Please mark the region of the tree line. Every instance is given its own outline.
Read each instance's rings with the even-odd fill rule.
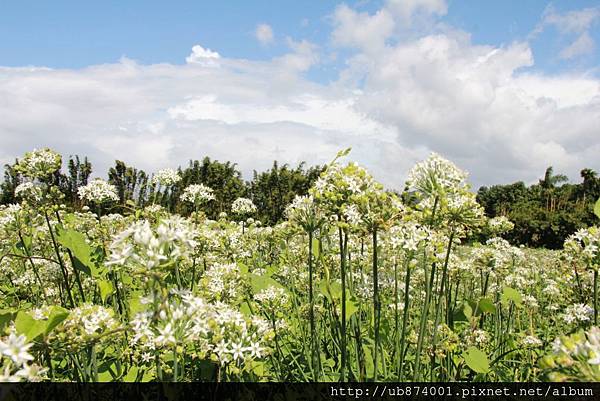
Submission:
[[[245,182],[235,163],[217,161],[206,157],[200,161],[196,160],[190,161],[186,167],[178,167],[177,171],[182,180],[166,188],[153,182],[152,175],[118,160],[108,171],[108,182],[115,186],[120,201],[104,210],[107,213],[120,211],[128,205],[143,207],[153,203],[166,207],[170,211],[186,215],[192,212],[192,206],[180,199],[184,189],[193,184],[205,184],[214,190],[215,199],[202,208],[208,218],[216,219],[221,212],[228,213],[234,200],[240,197],[250,198],[258,208],[255,218],[268,225],[275,224],[283,219],[284,210],[292,201],[296,195],[305,195],[324,169],[322,166],[306,167],[305,163],[301,163],[295,167],[285,164],[281,165],[275,161],[269,170],[261,172],[254,171],[252,179]],[[76,190],[90,181],[92,166],[88,159],[75,156],[69,158],[65,174],[60,170],[48,179],[49,183],[56,185],[64,195],[63,202],[67,207],[79,208],[83,205]],[[23,178],[15,168],[18,160],[13,164],[5,165],[4,180],[0,186],[0,204],[16,203],[15,188],[23,182]]]
[[[257,207],[256,218],[266,225],[271,225],[283,220],[285,207],[290,204],[296,195],[305,195],[323,170],[324,166],[307,167],[304,162],[295,167],[274,162],[270,169],[262,172],[254,171],[251,181],[244,181],[235,163],[205,159],[189,161],[188,165],[177,169],[182,179],[178,182],[165,188],[154,183],[151,174],[117,160],[108,172],[108,182],[116,187],[120,202],[106,212],[119,211],[128,204],[143,207],[155,202],[177,213],[190,214],[193,207],[179,199],[185,187],[194,184],[205,184],[214,190],[215,199],[203,208],[208,218],[216,219],[221,212],[229,212],[233,201],[239,197],[249,197]],[[482,186],[477,192],[477,200],[483,206],[488,217],[506,216],[516,226],[504,236],[514,244],[521,244],[532,247],[561,248],[566,237],[578,229],[595,224],[593,209],[594,203],[600,196],[600,178],[595,170],[587,168],[581,170],[581,182],[576,184],[569,183],[566,176],[554,173],[553,167],[548,167],[542,179],[537,183],[528,186],[522,181],[504,185]],[[64,204],[77,209],[83,205],[76,192],[79,187],[87,184],[92,173],[92,165],[88,159],[74,156],[67,161],[66,172],[59,171],[47,179],[60,188],[64,196]],[[4,180],[0,187],[0,205],[16,202],[14,190],[24,180],[15,168],[16,163],[5,165]],[[410,198],[410,194],[405,192],[403,198]]]
[[[580,174],[582,181],[576,184],[569,183],[567,177],[561,174],[555,174],[552,167],[548,167],[545,172],[544,177],[535,184],[528,186],[521,181],[506,185],[482,186],[477,193],[477,200],[484,207],[487,217],[505,216],[514,223],[515,227],[505,235],[506,239],[515,244],[521,244],[532,247],[543,247],[553,249],[561,248],[566,238],[579,229],[596,224],[597,219],[594,214],[593,209],[596,201],[600,196],[600,179],[596,171],[588,168],[581,170]]]

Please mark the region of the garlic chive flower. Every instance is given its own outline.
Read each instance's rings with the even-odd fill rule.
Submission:
[[[90,202],[100,203],[110,201],[118,201],[119,197],[117,194],[116,187],[112,185],[101,179],[98,178],[93,180],[86,185],[78,188],[78,194],[81,199],[86,200]]]
[[[257,209],[251,199],[240,197],[235,200],[232,205],[232,213],[241,216],[245,215],[249,215],[255,213]]]
[[[25,154],[22,160],[19,161],[16,168],[20,173],[29,178],[35,179],[36,178],[41,179],[49,176],[61,168],[62,163],[62,159],[61,155],[48,148],[38,150],[36,149]]]
[[[170,168],[166,168],[158,171],[152,179],[152,183],[156,185],[157,184],[168,186],[172,185],[180,181],[181,177],[178,172]]]
[[[213,189],[209,187],[202,184],[192,184],[184,189],[183,193],[180,197],[181,200],[187,202],[191,203],[195,205],[207,202],[215,199]]]

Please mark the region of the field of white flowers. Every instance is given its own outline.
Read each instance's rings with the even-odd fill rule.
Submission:
[[[487,219],[468,186],[466,173],[435,153],[409,171],[410,196],[401,198],[386,190],[361,166],[343,161],[348,152],[339,152],[306,196],[296,198],[286,211],[286,221],[269,228],[252,219],[256,208],[250,199],[240,198],[217,220],[206,219],[202,208],[214,199],[213,190],[201,184],[189,186],[180,198],[195,207],[191,216],[179,216],[155,204],[142,208],[124,205],[122,214],[105,214],[106,206],[118,200],[114,187],[98,178],[77,191],[87,207],[72,211],[61,204],[61,194],[46,178],[61,168],[61,156],[46,149],[27,153],[19,162],[19,172],[29,180],[15,190],[19,203],[0,206],[0,381],[485,381],[600,380],[600,330],[598,326],[598,269],[600,265],[600,230],[594,226],[571,235],[560,251],[535,250],[512,246],[500,236],[513,226],[506,218]],[[166,187],[179,179],[176,170],[163,170],[153,178]],[[484,244],[465,241],[476,233]]]

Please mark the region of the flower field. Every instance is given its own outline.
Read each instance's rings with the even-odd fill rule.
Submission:
[[[596,226],[580,230],[569,237],[560,251],[514,247],[501,236],[513,227],[506,218],[488,219],[467,183],[467,174],[435,153],[408,172],[407,191],[400,196],[385,190],[363,167],[345,161],[348,151],[340,152],[305,196],[297,196],[285,211],[285,221],[268,227],[253,218],[256,208],[251,199],[237,198],[230,211],[210,221],[202,210],[214,200],[213,188],[199,183],[187,187],[180,198],[194,209],[184,217],[155,202],[142,208],[127,204],[115,207],[119,198],[112,184],[97,178],[77,190],[84,207],[66,207],[48,177],[61,168],[62,157],[49,149],[28,152],[16,166],[27,181],[14,190],[21,202],[0,206],[0,325],[1,381],[583,381],[600,381],[600,330],[598,326],[598,269],[600,265],[600,231]],[[154,183],[168,188],[180,179],[176,171],[167,169],[154,174]]]

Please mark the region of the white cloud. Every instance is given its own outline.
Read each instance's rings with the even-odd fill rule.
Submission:
[[[569,37],[576,35],[576,38],[567,46],[562,49],[559,53],[560,59],[570,59],[592,53],[596,44],[589,33],[590,27],[600,19],[600,7],[592,7],[579,10],[570,11],[563,14],[559,13],[551,4],[545,10],[541,21],[533,32],[533,37],[541,32],[548,26],[553,26],[560,32],[562,36]]]
[[[549,164],[576,179],[584,166],[599,170],[600,80],[584,74],[545,75],[521,70],[535,63],[529,44],[520,42],[502,46],[473,45],[467,33],[455,30],[424,34],[395,43],[386,42],[403,18],[385,6],[372,14],[360,13],[344,5],[335,9],[332,42],[355,49],[338,81],[327,85],[308,80],[304,73],[319,62],[319,47],[307,41],[288,39],[289,53],[268,61],[253,61],[228,58],[196,45],[184,65],[160,64],[142,65],[125,58],[118,63],[98,65],[82,69],[0,68],[0,127],[0,160],[7,162],[34,147],[50,146],[65,154],[89,155],[97,173],[104,173],[116,158],[149,171],[207,156],[237,162],[247,178],[252,170],[268,168],[272,161],[326,163],[340,149],[353,146],[351,158],[366,165],[385,185],[402,188],[407,170],[431,151],[442,153],[470,172],[475,185],[509,182],[517,180],[535,181]],[[355,22],[368,29],[359,34],[348,29]],[[443,8],[424,9],[433,16],[443,13]]]
[[[255,36],[259,42],[263,45],[267,45],[273,42],[274,38],[273,30],[272,29],[270,25],[262,23],[264,24],[258,24],[255,30]]]
[[[592,53],[594,49],[595,44],[593,40],[587,32],[585,32],[578,37],[572,44],[565,48],[560,51],[559,57],[565,59],[571,59],[583,55]]]
[[[186,62],[192,64],[199,64],[213,66],[218,65],[218,60],[221,58],[219,53],[211,50],[210,49],[206,49],[199,45],[192,46],[192,53],[186,58]]]
[[[559,14],[551,4],[546,9],[542,18],[542,25],[552,25],[564,33],[571,33],[580,34],[588,30],[591,26],[600,16],[600,7],[585,8],[585,9],[570,11],[564,14]]]

